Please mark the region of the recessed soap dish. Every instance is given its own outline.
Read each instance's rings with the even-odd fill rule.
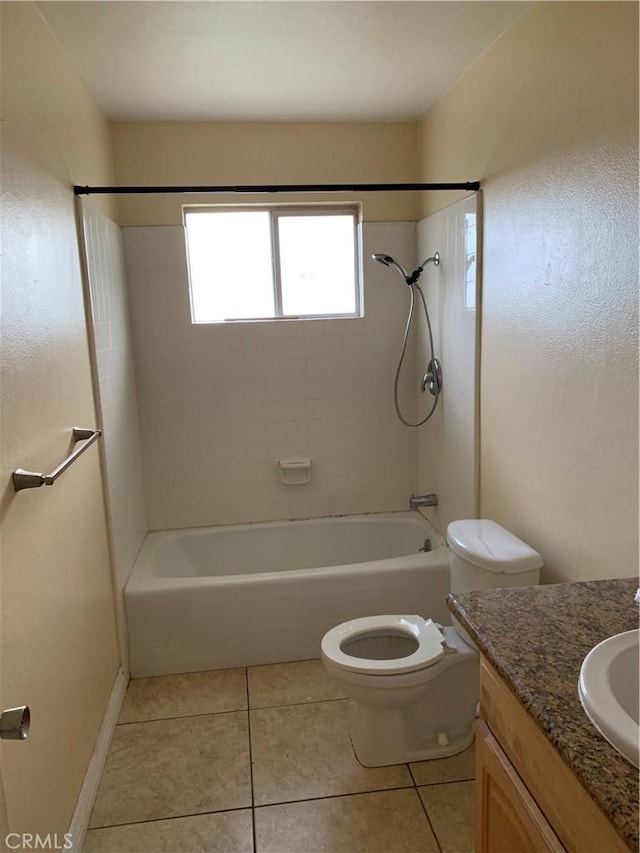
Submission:
[[[300,485],[309,483],[311,480],[311,459],[307,457],[297,458],[299,459],[281,460],[278,461],[281,482],[288,485]]]

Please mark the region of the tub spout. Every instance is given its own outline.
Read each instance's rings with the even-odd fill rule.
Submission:
[[[419,496],[411,495],[409,503],[410,503],[410,509],[414,510],[420,507],[433,507],[438,506],[438,496],[434,493]]]

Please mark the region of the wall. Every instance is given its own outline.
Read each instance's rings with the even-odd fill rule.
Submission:
[[[417,225],[418,256],[419,262],[439,251],[440,266],[427,265],[421,279],[421,285],[427,299],[436,355],[442,364],[443,386],[438,405],[432,417],[424,426],[417,428],[417,473],[419,494],[437,492],[439,501],[437,508],[423,510],[423,514],[445,535],[449,523],[456,519],[477,517],[478,489],[478,412],[476,388],[479,338],[478,332],[480,294],[476,261],[478,250],[480,194],[474,194],[420,221]],[[415,382],[418,389],[431,356],[426,325],[422,312],[417,311],[420,345],[417,353]],[[429,411],[433,398],[427,391],[423,396],[418,390],[418,409],[421,418]]]
[[[182,227],[137,227],[124,229],[126,260],[139,405],[148,522],[151,529],[404,509],[415,486],[415,435],[397,422],[393,406],[393,382],[407,309],[406,288],[394,272],[370,260],[373,251],[388,252],[410,265],[415,257],[415,228],[413,223],[364,223],[363,234],[365,318],[359,319],[301,321],[216,325],[191,325],[184,234]],[[311,456],[313,479],[309,485],[285,486],[278,481],[277,459]],[[402,385],[403,405],[412,412],[413,387]],[[406,375],[413,379],[413,351],[407,356]]]
[[[119,664],[104,505],[98,454],[93,446],[53,486],[14,493],[10,474],[16,467],[50,471],[69,453],[72,426],[93,426],[95,418],[88,353],[72,186],[74,182],[110,183],[108,129],[31,3],[2,3],[2,19],[2,364],[1,513],[2,517],[1,606],[2,674],[0,708],[29,703],[32,713],[32,732],[25,742],[3,742],[0,761],[10,828],[13,832],[65,833],[69,824]]]
[[[137,407],[121,229],[86,198],[79,203],[82,222],[86,299],[99,420],[103,433],[105,495],[109,520],[109,530],[115,585],[115,599],[122,659],[127,662],[128,652],[123,596],[123,589],[147,530],[143,490],[141,453]]]
[[[363,123],[349,122],[319,123],[191,122],[117,122],[112,124],[116,176],[120,185],[206,185],[415,182],[418,168],[416,122]],[[321,201],[354,201],[353,193],[335,194],[302,196],[303,195],[127,196],[120,199],[120,224],[124,226],[143,225],[178,225],[182,224],[181,203],[247,203]],[[364,217],[367,221],[417,220],[418,200],[415,193],[399,193],[367,193],[363,199]]]
[[[504,524],[543,553],[546,580],[571,580],[635,574],[638,568],[637,299],[638,6],[634,3],[535,3],[471,69],[425,119],[421,127],[421,181],[451,176],[482,180],[484,203],[484,244],[481,391],[481,514]],[[428,195],[424,214],[452,200]]]

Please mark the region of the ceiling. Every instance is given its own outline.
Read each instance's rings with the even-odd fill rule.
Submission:
[[[257,0],[157,2],[153,0],[80,2],[39,2],[38,8],[105,116],[113,120],[395,121],[420,119],[526,8],[527,2],[438,2],[434,0],[355,0],[351,2],[303,0]]]

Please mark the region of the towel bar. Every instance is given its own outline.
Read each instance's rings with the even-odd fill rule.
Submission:
[[[53,485],[61,474],[90,446],[102,435],[101,430],[86,429],[75,427],[71,430],[74,443],[84,441],[83,445],[74,449],[72,453],[49,474],[31,472],[20,468],[15,470],[12,475],[15,491],[32,488],[36,488],[46,485]]]

